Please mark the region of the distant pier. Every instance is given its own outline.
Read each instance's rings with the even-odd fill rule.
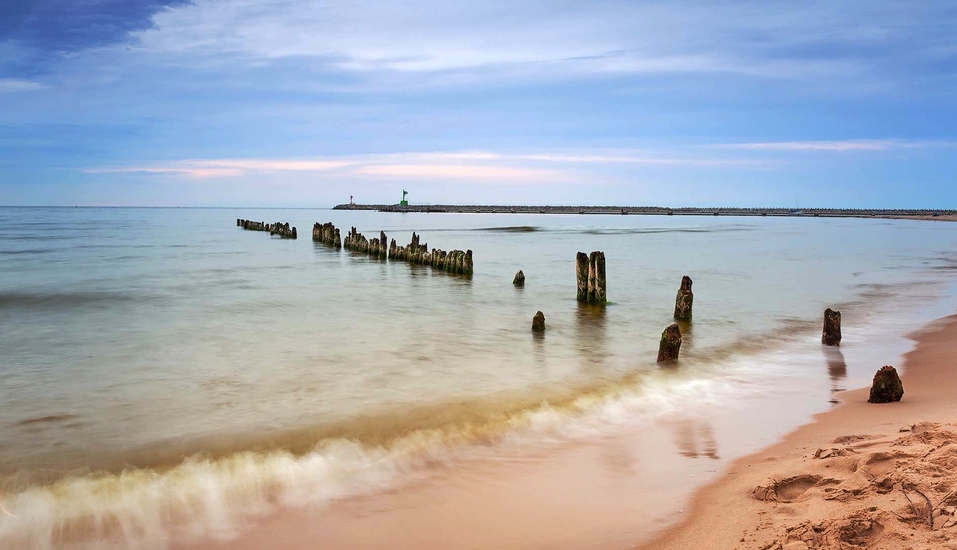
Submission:
[[[507,214],[566,214],[619,215],[641,215],[728,216],[819,217],[844,218],[903,218],[957,220],[957,210],[931,209],[890,209],[782,208],[686,207],[676,208],[645,206],[520,206],[484,205],[455,205],[341,204],[334,207],[335,210],[368,210],[384,212]]]

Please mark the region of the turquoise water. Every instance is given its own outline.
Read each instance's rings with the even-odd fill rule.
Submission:
[[[170,499],[207,499],[183,494],[204,480],[221,499],[200,509],[251,505],[249,498],[229,499],[251,483],[278,493],[306,478],[328,489],[328,498],[379,489],[418,467],[415,456],[468,445],[495,445],[499,437],[526,437],[547,408],[550,431],[591,416],[590,426],[624,422],[605,418],[610,403],[632,403],[615,411],[636,425],[651,413],[726,406],[727,396],[776,388],[775,369],[784,350],[808,350],[794,361],[820,365],[798,376],[818,405],[826,408],[831,388],[860,384],[873,372],[867,361],[826,360],[818,342],[822,310],[832,306],[844,312],[846,357],[865,357],[871,336],[901,329],[900,320],[948,295],[957,267],[957,227],[947,223],[857,219],[409,214],[315,210],[194,209],[0,208],[0,491],[0,541],[4,547],[95,547],[119,524],[133,524],[126,540],[161,547],[153,535],[202,518],[170,516]],[[416,230],[431,247],[473,250],[476,273],[470,279],[399,262],[376,260],[311,242],[310,230],[316,222],[332,221],[345,233],[351,225],[372,238],[381,230],[405,245]],[[680,366],[663,371],[655,363],[658,339],[670,320],[682,275],[694,278],[694,322],[686,328]],[[576,303],[575,253],[606,252],[609,306],[587,308]],[[235,227],[236,218],[289,222],[300,231],[295,242]],[[543,338],[532,336],[530,322],[537,309],[545,312],[548,328]],[[528,279],[524,288],[513,288],[512,277],[521,268]]]

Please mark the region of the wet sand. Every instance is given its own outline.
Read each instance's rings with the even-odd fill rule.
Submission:
[[[780,549],[833,548],[957,548],[957,509],[957,404],[957,315],[940,320],[912,336],[918,346],[906,356],[902,377],[905,392],[902,402],[889,404],[867,404],[868,388],[838,394],[846,404],[816,417],[815,421],[793,432],[782,441],[758,453],[735,461],[719,480],[698,493],[686,519],[643,548],[650,550],[701,548]],[[934,511],[933,529],[925,498],[926,494]]]
[[[759,449],[811,417],[800,405],[808,394],[769,396],[746,408],[705,418],[670,418],[624,434],[571,443],[557,441],[533,451],[493,448],[467,459],[432,465],[421,477],[382,493],[345,499],[324,507],[282,507],[243,526],[239,532],[224,532],[220,540],[180,547],[205,550],[273,548],[283,550],[314,548],[357,549],[380,548],[547,548],[551,549],[630,548],[783,548],[791,528],[813,520],[822,533],[843,529],[841,521],[872,506],[877,508],[856,524],[865,537],[880,530],[875,540],[900,535],[909,526],[920,532],[920,519],[894,524],[880,511],[896,498],[894,512],[903,515],[904,493],[879,494],[877,485],[862,490],[861,479],[903,474],[894,461],[906,459],[894,449],[906,443],[920,455],[951,436],[947,428],[925,426],[903,433],[898,430],[926,421],[957,423],[957,381],[948,379],[950,361],[957,356],[957,316],[936,322],[916,336],[918,348],[907,355],[903,376],[906,394],[900,404],[868,405],[866,389],[835,394],[845,403],[764,450]],[[764,486],[765,501],[753,498],[753,490]],[[924,488],[935,504],[944,495]],[[827,458],[812,458],[819,448]],[[795,481],[777,485],[767,479]],[[863,498],[868,495],[879,497],[874,503]],[[747,456],[732,462],[726,456]],[[939,531],[922,534],[940,538]],[[868,530],[874,521],[883,527]]]

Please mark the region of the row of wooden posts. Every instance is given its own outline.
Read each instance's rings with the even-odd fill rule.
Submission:
[[[386,248],[387,236],[381,230],[379,238],[367,239],[353,227],[343,240],[339,230],[331,223],[317,223],[313,227],[313,241],[370,255],[375,258],[401,260],[414,264],[429,265],[433,268],[452,273],[467,275],[473,275],[473,264],[472,251],[453,250],[448,252],[434,247],[430,253],[427,243],[420,243],[420,236],[414,232],[410,243],[405,246],[398,246],[394,238]],[[605,255],[602,251],[594,251],[589,254],[578,252],[576,256],[577,298],[579,302],[600,305],[607,303]],[[678,360],[682,339],[680,327],[677,322],[665,328],[660,339],[657,362],[665,362]],[[675,321],[690,321],[692,317],[693,299],[692,278],[683,276],[675,301],[674,317]],[[277,222],[270,224],[265,222],[237,219],[237,226],[247,230],[262,231],[285,238],[297,239],[297,230],[288,223]],[[829,346],[839,346],[841,341],[841,312],[827,308],[824,313],[822,343]],[[532,330],[538,332],[545,331],[545,315],[539,310],[533,319]],[[525,286],[525,275],[520,269],[512,280],[515,286]]]
[[[603,251],[594,251],[589,255],[579,251],[576,256],[577,298],[578,302],[600,305],[607,303],[605,257]],[[679,323],[675,322],[666,328],[661,336],[657,358],[658,363],[678,360],[682,340],[682,336]],[[687,322],[692,320],[693,301],[692,280],[689,276],[683,276],[676,297],[673,317],[678,322]],[[824,324],[822,336],[822,343],[829,346],[839,346],[841,341],[841,312],[826,308],[824,315]],[[544,313],[537,311],[532,322],[532,331],[543,332],[546,327]],[[526,277],[520,269],[512,280],[515,286],[524,286]]]
[[[474,271],[472,251],[453,250],[449,251],[434,248],[430,251],[427,243],[421,243],[419,234],[413,232],[411,242],[404,246],[399,246],[394,238],[389,242],[385,233],[381,231],[379,237],[368,239],[353,226],[344,239],[340,239],[340,231],[331,223],[320,224],[316,223],[313,229],[313,241],[365,254],[378,259],[388,259],[420,265],[428,265],[434,269],[456,274],[471,276]]]
[[[289,222],[276,222],[271,224],[261,221],[254,221],[241,219],[237,219],[237,226],[247,230],[268,232],[272,235],[278,235],[283,238],[293,239],[297,239],[297,231],[295,227],[290,227]]]

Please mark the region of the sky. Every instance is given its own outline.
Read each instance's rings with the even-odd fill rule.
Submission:
[[[505,204],[957,208],[957,1],[735,1],[387,0],[0,0],[0,205],[84,205],[325,207],[345,202],[392,204],[407,190],[412,204]]]

